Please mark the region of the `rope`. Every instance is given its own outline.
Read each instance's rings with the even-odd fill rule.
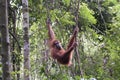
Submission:
[[[77,47],[75,47],[75,50],[77,57],[80,70],[80,76],[83,77],[83,71],[81,66],[80,65],[81,62],[80,55],[79,51]],[[78,24],[79,18],[78,20],[79,16],[79,12],[80,0],[77,1],[78,4],[77,5],[75,18],[76,25],[75,29],[79,29]],[[75,40],[77,43],[77,36]]]
[[[47,22],[51,22],[50,17],[50,9],[48,5],[46,5],[47,13],[46,11]]]
[[[79,10],[80,0],[78,0],[77,4],[78,2],[77,6],[75,18],[76,26],[77,29],[78,27],[78,22],[79,14]]]

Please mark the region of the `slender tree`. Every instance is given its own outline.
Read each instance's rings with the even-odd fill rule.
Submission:
[[[2,76],[2,80],[11,80],[11,76],[10,73],[11,69],[10,56],[10,43],[9,39],[8,24],[8,6],[7,1],[9,0],[0,0],[0,22],[1,36],[1,42],[2,46],[1,50],[2,60],[2,69],[3,71]]]
[[[28,5],[28,0],[22,0],[23,10],[23,25],[24,37],[23,35],[24,41],[24,80],[30,80],[30,73],[29,75],[30,67],[30,57],[29,54],[30,56],[29,51],[30,53],[29,48],[30,44],[29,43],[29,18]]]

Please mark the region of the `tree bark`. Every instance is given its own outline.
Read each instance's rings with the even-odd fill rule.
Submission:
[[[2,76],[2,80],[11,80],[11,76],[10,73],[11,69],[10,56],[10,43],[9,39],[8,24],[8,7],[7,0],[0,0],[0,22],[1,36],[1,41],[2,47],[1,48],[2,62],[2,72],[3,70]]]
[[[23,25],[24,37],[23,35],[24,41],[24,80],[30,80],[30,72],[29,74],[30,68],[30,55],[29,51],[30,53],[29,48],[30,44],[29,43],[29,17],[28,4],[28,0],[22,0],[23,10]]]

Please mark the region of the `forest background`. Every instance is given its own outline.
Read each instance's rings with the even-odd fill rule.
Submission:
[[[21,0],[1,0],[0,3],[0,52],[1,56],[0,67],[0,77],[4,80],[61,80],[120,80],[120,23],[120,0]],[[65,48],[67,43],[68,43],[69,39],[73,32],[73,30],[77,25],[79,28],[79,32],[77,38],[76,36],[78,45],[74,51],[73,60],[72,59],[73,64],[69,67],[61,65],[51,58],[50,55],[47,41],[48,37],[46,25],[46,18],[50,17],[52,24],[54,30],[57,38],[61,41],[64,48]],[[78,18],[76,21],[76,15]]]

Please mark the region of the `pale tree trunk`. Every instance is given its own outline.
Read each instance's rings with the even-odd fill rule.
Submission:
[[[2,80],[11,80],[11,76],[10,73],[11,69],[10,56],[10,43],[9,39],[8,24],[8,11],[7,0],[0,0],[0,22],[1,36],[1,41],[2,47],[1,48],[2,62],[2,72],[3,70],[2,75]]]
[[[24,37],[23,35],[24,41],[24,80],[30,80],[30,72],[29,74],[30,68],[30,52],[29,54],[30,50],[29,52],[30,47],[29,49],[30,46],[29,41],[29,17],[28,4],[28,0],[22,0],[23,10],[23,25]]]
[[[1,60],[1,29],[0,30],[0,62]],[[0,17],[0,19],[1,19],[1,18]],[[0,22],[0,24],[1,24],[1,23]],[[0,27],[1,28],[1,25]]]

